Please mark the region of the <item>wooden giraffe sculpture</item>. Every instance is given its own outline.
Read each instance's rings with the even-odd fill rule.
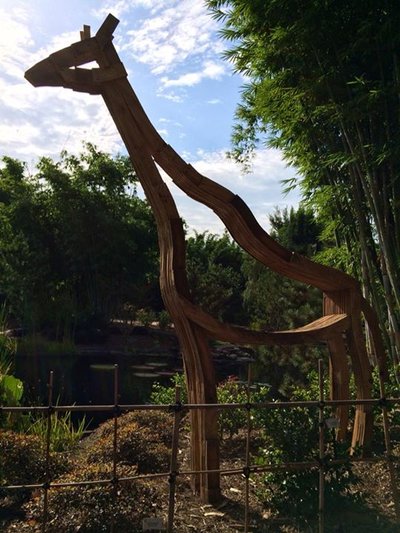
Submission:
[[[217,403],[214,368],[208,341],[214,339],[235,343],[260,345],[317,343],[324,342],[329,345],[330,359],[331,395],[333,399],[349,399],[349,379],[351,370],[354,374],[358,400],[369,398],[371,393],[371,367],[367,354],[361,319],[362,313],[370,329],[377,360],[382,374],[385,366],[383,345],[375,313],[363,298],[357,281],[343,272],[317,264],[282,247],[261,228],[244,202],[228,189],[201,175],[181,158],[159,135],[148,118],[127,79],[127,74],[112,43],[113,33],[119,21],[110,14],[94,37],[90,37],[90,27],[84,26],[80,41],[51,55],[28,70],[24,76],[35,86],[59,86],[102,96],[121,135],[156,219],[160,251],[160,285],[165,305],[174,323],[182,352],[190,404]],[[324,316],[312,323],[294,330],[274,332],[257,331],[219,322],[191,301],[185,266],[185,239],[182,222],[173,199],[157,168],[156,162],[187,195],[211,208],[221,219],[239,245],[260,262],[282,275],[318,287],[324,294]],[[191,437],[192,469],[202,472],[194,477],[194,486],[203,501],[213,502],[220,498],[219,469],[219,448],[217,410],[191,410]],[[367,406],[359,405],[356,410],[351,447],[368,444],[372,429],[372,414]],[[348,406],[337,407],[339,423],[338,438],[345,439],[348,423]],[[81,68],[81,66],[95,60],[99,68]]]

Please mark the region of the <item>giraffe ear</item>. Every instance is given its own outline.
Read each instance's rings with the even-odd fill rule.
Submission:
[[[81,40],[89,39],[91,37],[91,33],[90,26],[84,24],[83,29],[80,33]]]
[[[119,23],[119,20],[111,14],[109,14],[99,29],[96,34],[96,37],[101,40],[108,40],[111,38],[114,31]]]

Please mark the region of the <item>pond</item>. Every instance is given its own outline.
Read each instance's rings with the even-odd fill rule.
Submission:
[[[43,405],[47,404],[49,372],[53,370],[53,401],[63,405],[95,405],[112,404],[114,400],[114,367],[118,364],[119,388],[119,404],[139,404],[148,402],[154,381],[167,385],[174,374],[183,372],[182,359],[175,336],[152,332],[152,335],[139,335],[131,336],[128,343],[122,344],[114,341],[105,345],[78,347],[77,352],[72,354],[17,354],[15,364],[15,375],[24,382],[25,400],[32,404]],[[231,374],[245,380],[250,356],[234,346],[222,346],[213,350],[217,378],[220,382]],[[95,415],[98,421],[107,417]]]

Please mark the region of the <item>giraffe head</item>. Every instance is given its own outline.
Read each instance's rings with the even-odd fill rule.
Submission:
[[[90,37],[90,26],[84,26],[81,32],[81,40],[67,47],[52,54],[26,71],[25,77],[33,86],[58,86],[72,89],[76,91],[94,94],[100,94],[102,85],[107,82],[128,76],[118,56],[112,43],[113,33],[119,22],[111,13],[105,20],[94,37]],[[81,66],[94,61],[98,63],[98,68],[80,68]]]

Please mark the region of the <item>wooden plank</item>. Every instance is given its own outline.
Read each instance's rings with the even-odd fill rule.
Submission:
[[[350,399],[350,391],[349,387],[350,379],[350,375],[346,348],[342,334],[337,334],[328,341],[330,356],[330,367],[331,399],[336,400],[346,400]],[[336,431],[338,440],[343,442],[346,438],[349,419],[349,406],[339,406],[336,410],[336,416],[339,422],[339,425]]]
[[[91,35],[91,31],[90,26],[87,25],[83,25],[83,29],[80,33],[81,40],[90,39]]]

